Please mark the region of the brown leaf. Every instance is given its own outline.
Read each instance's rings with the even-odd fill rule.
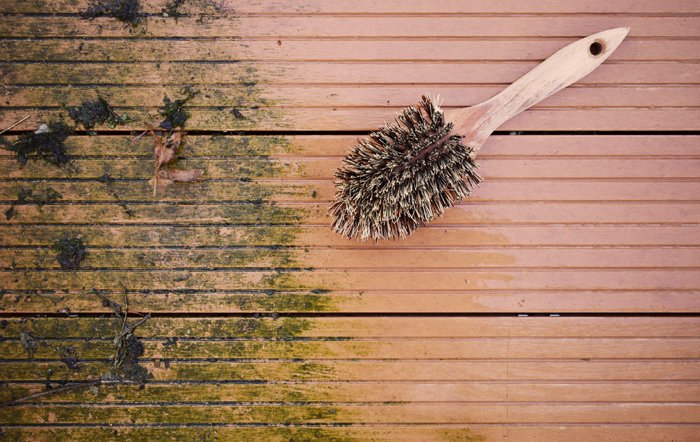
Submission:
[[[162,167],[167,165],[175,159],[175,152],[183,144],[186,133],[179,128],[175,128],[165,135],[163,132],[149,128],[150,133],[154,136],[154,149],[155,165],[154,176],[149,182],[153,187],[153,195],[156,196],[157,190],[164,188],[176,182],[187,182],[199,180],[203,175],[204,171],[200,169],[163,169]]]
[[[175,153],[166,147],[164,139],[162,135],[151,128],[149,128],[149,131],[154,138],[154,148],[155,168],[156,172],[163,164],[165,164],[170,161]]]
[[[180,146],[183,141],[186,132],[179,130],[177,130],[170,133],[165,142],[165,145],[167,148],[175,150]]]
[[[154,144],[155,166],[156,170],[160,169],[163,165],[170,163],[174,158],[176,149],[180,147],[186,133],[182,131],[173,131],[166,137],[160,135],[152,130],[151,131],[154,136]]]
[[[155,165],[156,169],[158,169],[163,165],[169,163],[174,157],[174,150],[168,148],[160,142],[157,142],[154,149],[155,153],[155,160],[156,164]]]

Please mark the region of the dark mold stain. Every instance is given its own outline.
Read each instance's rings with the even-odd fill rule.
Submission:
[[[139,364],[139,359],[144,353],[144,347],[142,342],[130,332],[128,335],[120,341],[120,345],[117,352],[117,359],[115,365],[114,374],[124,380],[132,381],[143,385],[151,376],[147,369]]]
[[[80,371],[79,357],[75,348],[71,346],[67,347],[62,347],[60,350],[61,357],[61,361],[71,370],[76,371]]]
[[[180,92],[185,96],[173,101],[166,95],[163,99],[163,107],[159,110],[159,114],[165,118],[159,125],[160,128],[167,130],[171,130],[177,127],[183,127],[191,115],[183,109],[184,105],[197,95],[197,93],[199,92],[187,87]]]
[[[68,114],[77,124],[81,124],[87,130],[93,129],[96,124],[102,124],[107,123],[108,127],[113,128],[117,126],[126,124],[130,119],[128,115],[124,114],[121,115],[117,114],[105,99],[98,95],[97,99],[92,101],[85,101],[79,106],[72,106],[67,108]]]
[[[65,235],[54,243],[53,248],[57,253],[56,258],[60,264],[62,269],[67,270],[75,270],[79,269],[81,263],[87,252],[84,244],[82,238]]]
[[[184,4],[186,0],[169,0],[165,5],[162,11],[162,16],[172,17],[177,19],[183,15],[180,9]]]
[[[64,143],[70,134],[70,128],[62,121],[52,122],[47,125],[42,125],[35,131],[25,133],[19,136],[16,141],[12,143],[3,138],[0,138],[0,144],[6,149],[16,153],[18,161],[22,167],[27,163],[29,159],[41,159],[55,165],[59,166],[66,165],[70,160]]]
[[[139,0],[99,0],[93,1],[81,15],[85,18],[92,19],[103,16],[112,17],[132,26],[138,25],[142,18]]]
[[[6,219],[9,220],[13,218],[16,214],[16,206],[31,204],[36,204],[40,209],[43,205],[53,203],[62,198],[61,194],[52,188],[48,188],[43,191],[35,191],[32,189],[22,189],[18,194],[17,200],[12,203],[10,207],[5,211]]]

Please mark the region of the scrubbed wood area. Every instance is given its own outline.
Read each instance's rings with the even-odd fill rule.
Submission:
[[[185,1],[134,0],[29,0],[0,2],[0,131],[21,121],[4,134],[0,162],[0,439],[35,441],[78,440],[227,440],[587,441],[691,441],[700,438],[700,55],[700,4],[695,1],[453,1],[385,0]],[[404,241],[360,242],[346,240],[331,231],[327,210],[334,191],[333,174],[350,145],[426,93],[442,95],[444,108],[464,107],[492,96],[562,46],[582,36],[617,26],[631,26],[630,35],[609,60],[585,79],[505,124],[486,144],[478,160],[485,181],[470,199]]]

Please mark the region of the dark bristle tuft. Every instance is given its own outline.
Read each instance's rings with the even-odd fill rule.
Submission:
[[[472,148],[464,145],[461,136],[452,134],[452,123],[445,122],[442,110],[425,95],[418,106],[405,109],[397,118],[395,122],[387,124],[354,147],[336,174],[336,197],[329,211],[334,219],[332,226],[335,231],[347,237],[363,239],[376,239],[405,238],[417,228],[443,214],[445,210],[469,195],[473,187],[482,180],[476,172],[477,165],[471,157]]]

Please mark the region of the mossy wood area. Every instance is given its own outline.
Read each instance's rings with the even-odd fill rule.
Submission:
[[[0,440],[41,441],[396,441],[691,441],[700,439],[700,8],[698,1],[624,0],[616,1],[292,0],[8,0],[0,2],[0,393]],[[491,97],[563,46],[588,34],[627,25],[631,34],[603,65],[579,82],[504,124],[486,143],[477,160],[483,181],[470,197],[403,241],[349,241],[332,232],[328,208],[335,194],[334,173],[351,146],[425,94],[440,95],[445,110],[469,106]]]

